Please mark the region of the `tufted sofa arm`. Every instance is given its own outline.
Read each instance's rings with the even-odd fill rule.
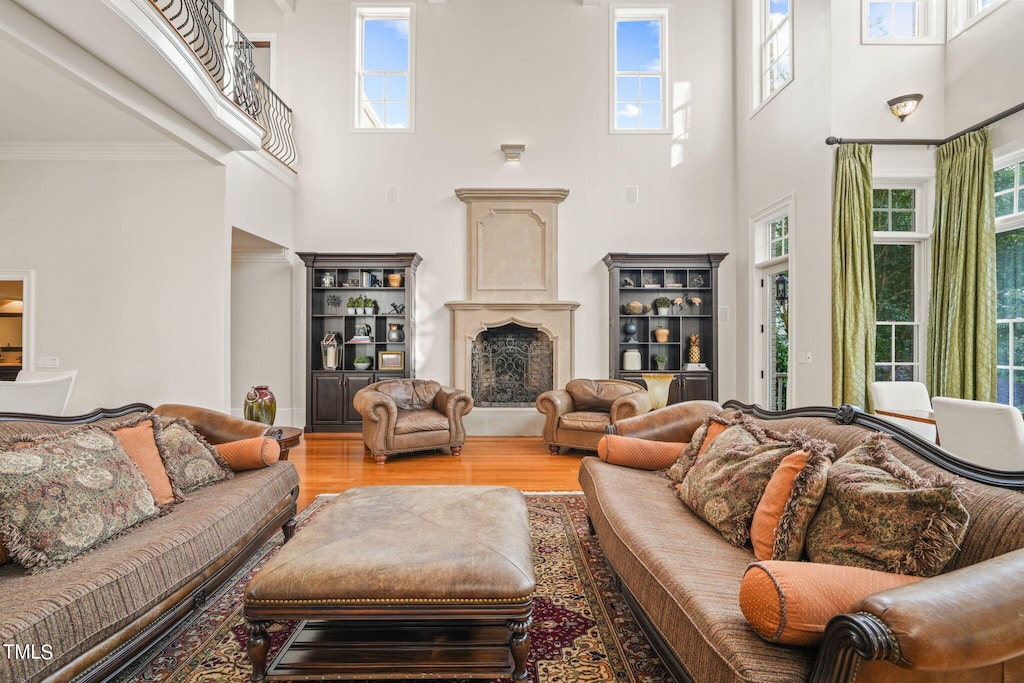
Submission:
[[[153,409],[154,414],[171,419],[183,417],[211,444],[216,444],[262,436],[279,437],[279,431],[265,424],[240,418],[217,411],[194,406],[179,404],[162,404]]]
[[[1024,655],[1024,587],[1019,579],[1024,573],[1024,548],[953,571],[867,597],[854,607],[855,613],[833,618],[826,629],[821,650],[811,681],[850,681],[857,670],[856,681],[893,680],[900,677],[900,669],[939,671],[959,671],[997,665]],[[1024,671],[1024,664],[1018,661],[1013,671]],[[887,660],[877,662],[859,660]]]
[[[472,410],[473,404],[472,396],[464,390],[446,386],[442,386],[436,395],[434,401],[434,409],[440,412],[448,417],[451,445],[460,447],[464,444],[466,437],[466,432],[462,418]]]
[[[610,433],[651,440],[688,443],[707,415],[720,413],[723,407],[715,401],[697,400],[669,405],[661,409],[614,422],[609,429]]]
[[[393,436],[398,417],[398,410],[395,401],[388,395],[382,392],[371,389],[364,389],[357,392],[353,398],[353,406],[363,419],[363,431],[367,444],[371,451],[378,452],[390,451],[393,447]]]

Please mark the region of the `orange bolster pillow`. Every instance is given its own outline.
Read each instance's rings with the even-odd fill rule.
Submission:
[[[667,468],[674,464],[682,451],[687,447],[686,443],[656,441],[617,435],[604,435],[598,443],[598,457],[611,464],[647,470],[658,470]]]
[[[276,439],[269,437],[254,437],[215,445],[215,449],[234,472],[261,468],[277,462],[280,456],[280,445]]]
[[[740,586],[739,599],[741,610],[748,622],[758,635],[770,642],[801,646],[814,646],[820,643],[827,623],[835,616],[847,613],[864,598],[882,591],[920,581],[923,577],[904,575],[857,567],[794,561],[779,561],[770,560],[751,563],[747,568]]]

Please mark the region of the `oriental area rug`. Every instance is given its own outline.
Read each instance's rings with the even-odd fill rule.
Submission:
[[[527,679],[535,683],[651,683],[672,680],[623,600],[595,537],[589,534],[583,494],[561,494],[527,494],[537,585],[534,601]],[[240,601],[247,581],[281,545],[280,531],[196,614],[140,658],[131,669],[118,676],[117,683],[194,683],[247,682],[250,674]],[[279,622],[272,627],[269,664],[296,627],[298,622]],[[333,496],[318,496],[298,517],[299,529],[321,509]]]

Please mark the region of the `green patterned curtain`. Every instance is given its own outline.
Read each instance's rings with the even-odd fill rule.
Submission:
[[[932,395],[988,401],[996,400],[996,340],[994,191],[992,150],[988,129],[982,129],[965,135],[939,147],[937,152],[936,201],[932,243],[931,297],[928,320],[927,383]]]
[[[868,386],[874,376],[875,350],[875,287],[872,224],[872,145],[842,144],[836,151],[833,182],[832,241],[832,397],[835,406],[847,403],[871,410]]]

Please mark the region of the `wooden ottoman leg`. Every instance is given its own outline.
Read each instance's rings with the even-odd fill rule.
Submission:
[[[527,679],[526,662],[530,644],[529,628],[532,624],[532,615],[523,620],[509,620],[506,625],[511,633],[509,644],[513,659],[514,667],[512,675],[513,680],[519,681]]]
[[[244,626],[248,639],[247,652],[252,668],[250,679],[251,683],[257,683],[266,679],[266,660],[269,649],[270,640],[267,630],[272,622],[268,621],[246,619]]]

